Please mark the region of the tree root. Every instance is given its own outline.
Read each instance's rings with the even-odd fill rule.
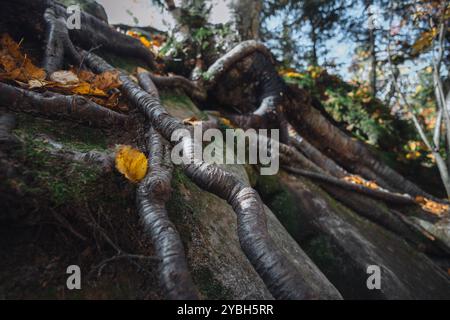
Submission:
[[[53,0],[33,0],[32,4],[27,0],[16,0],[14,6],[16,11],[28,12],[31,10],[35,14],[42,16],[47,27],[46,36],[48,46],[46,49],[46,55],[44,58],[44,66],[51,67],[47,70],[51,72],[61,64],[61,56],[65,53],[75,61],[79,59],[79,54],[74,47],[73,43],[87,50],[100,47],[105,50],[120,55],[125,55],[139,59],[146,63],[150,68],[155,68],[154,55],[139,40],[116,31],[113,27],[96,17],[86,12],[81,11],[81,22],[80,29],[67,30],[66,22],[69,17],[65,6]],[[35,32],[41,32],[43,26],[37,24],[38,20],[35,18],[23,21],[30,30],[35,30]],[[69,34],[70,40],[66,35]]]
[[[240,43],[230,51],[219,59],[212,65],[208,69],[203,78],[204,78],[205,83],[204,87],[208,90],[215,86],[220,78],[222,76],[233,66],[239,61],[252,54],[257,51],[269,58],[273,61],[272,55],[270,51],[261,43],[257,41],[253,40],[249,40]]]
[[[170,150],[167,142],[151,127],[149,134],[149,145],[148,149],[150,156],[149,170],[145,178],[141,183],[137,191],[137,199],[139,212],[146,230],[150,236],[154,245],[157,254],[161,261],[159,268],[159,277],[166,295],[170,299],[191,300],[200,298],[195,287],[189,272],[184,252],[184,248],[179,235],[174,225],[169,219],[165,206],[165,204],[170,197],[171,189],[170,185],[172,176],[173,167],[170,158]],[[158,91],[151,81],[146,82],[147,77],[143,77],[141,72],[139,79],[144,88],[148,93],[156,98],[159,98]]]
[[[383,190],[371,189],[362,185],[357,184],[348,182],[329,176],[318,173],[300,169],[286,166],[284,168],[289,171],[293,173],[298,174],[316,181],[323,183],[331,184],[349,191],[354,191],[366,195],[370,197],[390,203],[399,204],[416,204],[415,200],[409,195],[404,195],[396,194]]]
[[[237,215],[238,223],[238,234],[241,246],[247,257],[261,277],[274,297],[278,299],[304,299],[319,298],[291,262],[281,252],[276,246],[268,233],[264,208],[262,201],[256,191],[242,183],[238,178],[216,166],[198,160],[193,163],[183,166],[185,173],[191,180],[202,188],[226,200],[233,208]],[[168,140],[176,129],[189,129],[179,121],[169,115],[157,98],[151,96],[134,83],[128,76],[122,74],[120,79],[123,83],[122,90],[136,107],[143,112],[154,128],[160,132]],[[98,73],[113,69],[101,59],[90,53],[86,58],[88,65]],[[182,143],[184,152],[188,155],[192,155],[196,144],[193,139],[184,139]]]
[[[100,19],[85,12],[81,12],[81,30],[73,29],[69,33],[74,36],[75,41],[81,45],[81,47],[88,49],[96,47],[100,47],[105,50],[121,55],[126,55],[132,57],[138,58],[145,62],[150,68],[155,68],[154,57],[150,50],[149,50],[138,40],[134,38],[118,32],[112,27]],[[57,16],[68,18],[65,7],[57,4],[55,6]]]
[[[419,195],[442,202],[426,192],[377,159],[361,141],[353,140],[338,128],[331,124],[320,112],[313,108],[309,102],[294,98],[305,94],[299,89],[291,88],[290,97],[290,107],[286,109],[287,115],[293,127],[307,137],[310,142],[320,149],[330,151],[332,157],[351,172],[358,174],[370,180],[374,180],[381,186],[387,189],[391,189],[415,196]],[[320,137],[320,141],[315,141],[316,137]]]
[[[150,236],[154,245],[157,255],[161,260],[159,271],[159,278],[168,299],[198,299],[198,295],[189,272],[183,246],[179,235],[175,227],[168,217],[165,205],[170,196],[170,185],[172,173],[172,168],[170,160],[170,151],[167,144],[164,143],[161,136],[155,131],[151,129],[150,136],[150,156],[149,171],[146,177],[139,186],[137,192],[137,199],[139,212],[147,232]]]
[[[338,178],[342,178],[351,175],[347,171],[331,159],[325,155],[297,133],[289,124],[289,131],[290,137],[289,142],[305,155],[309,159],[327,173],[333,176]]]
[[[68,96],[50,92],[39,93],[19,88],[0,82],[0,105],[9,108],[10,110],[23,112],[51,118],[64,119],[99,127],[126,126],[129,121],[128,116],[116,112],[103,107],[81,96],[76,95]]]
[[[139,78],[140,82],[148,83],[148,78],[159,88],[163,87],[168,88],[181,88],[185,93],[187,95],[195,101],[205,101],[207,97],[206,91],[194,82],[184,77],[176,75],[177,76],[160,76],[153,74],[149,72],[144,72],[139,74]]]

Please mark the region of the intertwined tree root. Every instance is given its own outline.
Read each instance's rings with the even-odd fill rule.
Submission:
[[[281,130],[281,159],[292,171],[324,183],[325,189],[342,201],[348,199],[348,190],[353,194],[352,203],[364,202],[355,191],[370,197],[397,204],[411,204],[413,195],[432,197],[375,158],[363,143],[353,140],[337,128],[313,107],[308,94],[300,89],[288,87],[277,73],[272,56],[266,47],[255,41],[247,41],[240,44],[213,64],[202,79],[194,82],[181,77],[139,76],[140,86],[124,73],[120,74],[121,90],[132,104],[145,116],[149,130],[148,151],[151,155],[148,174],[138,187],[137,194],[139,213],[160,259],[160,279],[168,297],[174,299],[195,299],[199,297],[189,273],[180,237],[168,217],[164,206],[170,195],[171,166],[168,158],[170,147],[167,141],[177,129],[193,129],[167,113],[159,98],[157,86],[179,86],[197,101],[206,101],[212,97],[226,106],[218,91],[232,70],[252,84],[251,92],[256,95],[257,104],[241,106],[241,114],[229,116],[241,128],[277,128]],[[239,239],[242,249],[274,297],[278,299],[313,299],[321,296],[274,243],[268,233],[263,202],[255,190],[241,182],[238,178],[219,167],[194,158],[194,151],[198,143],[192,138],[181,141],[185,155],[192,155],[193,163],[182,165],[185,174],[197,185],[227,201],[236,213]],[[43,66],[49,74],[62,68],[67,59],[80,67],[84,64],[97,73],[115,69],[91,51],[99,47],[105,50],[142,59],[152,68],[154,64],[152,53],[134,39],[117,32],[104,22],[86,13],[82,13],[81,30],[67,30],[65,23],[67,16],[65,8],[51,0],[37,0],[32,3],[35,11],[41,13],[46,29],[46,44]],[[109,110],[81,97],[47,93],[41,94],[0,83],[0,103],[18,111],[31,112],[43,116],[64,118],[100,126],[107,125],[123,126],[129,121],[127,116]],[[407,230],[398,217],[393,218],[390,210],[372,214],[369,207],[361,205],[359,211],[411,240],[418,237]],[[351,171],[375,181],[385,189],[381,191],[350,185],[340,179]],[[28,1],[18,0],[15,5],[25,7]],[[407,193],[412,196],[394,194],[387,190]]]

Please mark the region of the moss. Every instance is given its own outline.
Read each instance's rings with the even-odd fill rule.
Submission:
[[[35,137],[41,135],[49,136],[62,143],[67,147],[82,152],[93,150],[107,150],[107,142],[105,136],[101,130],[62,121],[51,121],[24,114],[17,114],[18,128],[14,130],[14,133],[20,136]]]
[[[52,144],[58,144],[58,148],[82,152],[89,151],[94,149],[103,150],[107,148],[106,141],[103,134],[97,130],[90,128],[58,121],[50,121],[23,114],[18,114],[18,126],[13,133],[24,142],[23,147],[13,152],[13,157],[21,166],[21,177],[14,180],[14,184],[24,193],[33,196],[44,196],[55,206],[59,206],[68,202],[81,202],[87,198],[95,188],[100,175],[99,170],[90,166],[61,158],[52,154],[56,147]]]
[[[245,164],[244,167],[245,170],[249,179],[250,184],[252,187],[256,187],[259,177],[258,173],[255,167],[249,164]]]
[[[101,51],[100,56],[105,59],[108,63],[116,67],[116,68],[124,70],[130,73],[134,73],[135,72],[137,67],[149,68],[148,67],[144,62],[132,57],[126,56],[118,56],[110,52],[104,51],[105,50]]]
[[[305,243],[304,249],[308,254],[315,262],[317,264],[326,268],[331,268],[335,263],[336,258],[333,253],[329,239],[328,240],[326,236],[320,235]]]
[[[182,118],[186,118],[190,116],[195,116],[201,120],[208,120],[208,115],[204,112],[198,109],[191,99],[181,91],[172,90],[170,91],[160,91],[161,100],[164,105],[171,114],[176,117]]]
[[[259,176],[257,181],[256,188],[265,202],[292,237],[298,241],[300,238],[300,233],[301,228],[300,221],[300,217],[298,214],[298,207],[294,198],[289,191],[282,186],[279,180],[279,175],[273,175],[271,176]]]
[[[284,190],[283,191],[275,195],[268,205],[269,207],[286,229],[293,238],[297,240],[300,239],[301,222],[298,213],[298,208],[296,204],[294,197],[288,192]]]
[[[71,201],[82,202],[95,186],[95,182],[100,176],[100,172],[95,168],[74,162],[66,161],[58,157],[53,156],[49,151],[50,145],[42,139],[26,137],[24,148],[15,152],[15,156],[19,158],[24,165],[24,176],[28,178],[22,182],[21,187],[24,192],[36,195],[46,194],[49,200],[58,206]]]
[[[193,273],[194,281],[202,295],[207,299],[217,299],[224,300],[231,299],[232,295],[228,289],[221,285],[221,283],[215,279],[214,274],[208,268],[202,267],[198,269]]]
[[[272,198],[275,194],[283,190],[282,189],[282,188],[277,175],[262,175],[258,177],[258,180],[256,186],[257,189],[260,194],[264,199],[268,198]]]

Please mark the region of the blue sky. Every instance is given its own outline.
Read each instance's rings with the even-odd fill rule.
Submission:
[[[138,20],[140,25],[149,25],[162,30],[168,30],[173,23],[173,20],[167,12],[153,5],[150,0],[96,0],[105,7],[111,24],[122,23],[134,25],[134,18],[127,12],[130,11]],[[353,51],[353,47],[351,43],[337,37],[328,41],[327,46],[331,49],[326,59],[335,59],[336,63],[343,64],[336,70],[344,79],[349,79],[349,74],[347,70],[350,64]],[[228,7],[229,0],[213,0],[213,9],[211,15],[211,21],[217,23],[221,23],[229,21],[230,17],[230,11]],[[274,26],[280,22],[278,17],[271,22]],[[299,42],[306,41],[300,37]]]
[[[133,17],[127,12],[132,12],[142,26],[150,25],[161,30],[168,30],[174,22],[170,15],[167,11],[153,5],[151,0],[96,0],[105,7],[111,24],[122,23],[131,25],[135,24]],[[335,71],[337,73],[346,80],[350,80],[352,76],[348,69],[351,63],[355,48],[355,45],[350,41],[342,36],[338,33],[336,37],[327,41],[326,45],[330,52],[324,57],[328,60],[334,59],[339,66]],[[210,22],[221,23],[229,21],[231,15],[228,6],[229,0],[212,0],[213,6]],[[280,18],[275,18],[269,23],[274,28],[281,23]],[[299,36],[298,41],[301,44],[308,45],[308,38]],[[416,69],[423,68],[423,64],[419,63],[418,65],[410,64],[408,69]],[[362,15],[362,8],[354,8],[354,15]]]

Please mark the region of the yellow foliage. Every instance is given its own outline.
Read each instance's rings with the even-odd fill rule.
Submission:
[[[344,180],[348,182],[349,182],[361,185],[371,189],[379,189],[379,187],[375,182],[371,181],[364,180],[363,178],[357,175],[350,175],[352,176],[348,176],[341,178]]]
[[[282,71],[281,70],[280,75],[283,76],[290,78],[303,78],[304,76],[303,74],[293,71]]]
[[[231,122],[229,119],[222,117],[219,118],[219,119],[221,123],[225,126],[233,128],[235,128],[235,127]]]
[[[0,73],[0,79],[21,81],[22,82],[27,82],[31,80],[43,80],[46,78],[46,74],[44,70],[35,66],[27,56],[21,53],[20,49],[20,45],[15,42],[8,34],[3,34],[0,38],[0,66],[4,71]]]
[[[146,157],[143,153],[138,150],[126,145],[121,145],[118,149],[115,160],[115,165],[117,170],[121,173],[129,180],[136,183],[142,180],[145,176],[147,172],[148,166],[148,161]]]
[[[75,94],[84,95],[89,95],[93,96],[106,97],[108,96],[104,91],[97,88],[86,82],[82,82],[77,85],[71,89],[71,92]]]
[[[432,214],[440,216],[441,215],[449,211],[449,205],[438,203],[436,202],[421,196],[415,196],[415,201],[420,205],[423,210]]]
[[[422,33],[412,46],[412,52],[413,54],[417,54],[428,48],[431,44],[434,38],[436,37],[437,33],[437,28],[433,28],[429,31],[426,31]]]
[[[144,36],[140,36],[139,39],[144,46],[148,48],[151,46],[151,42],[145,37]]]

